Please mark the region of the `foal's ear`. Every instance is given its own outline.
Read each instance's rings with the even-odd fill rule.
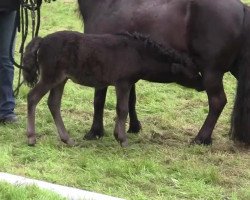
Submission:
[[[174,62],[171,66],[171,72],[174,74],[178,74],[183,72],[183,67],[184,69],[183,65],[175,63]]]

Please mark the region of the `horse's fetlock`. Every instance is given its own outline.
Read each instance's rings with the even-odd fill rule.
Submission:
[[[139,120],[135,120],[137,121],[130,121],[130,125],[128,131],[126,132],[131,133],[139,133],[142,128],[141,124]]]
[[[36,142],[36,137],[34,136],[29,136],[28,134],[28,146],[35,146]]]
[[[207,138],[201,136],[197,136],[196,138],[192,140],[191,144],[194,145],[212,145],[212,138],[211,137]]]

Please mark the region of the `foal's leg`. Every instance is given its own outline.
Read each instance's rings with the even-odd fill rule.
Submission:
[[[33,146],[34,146],[36,142],[35,125],[35,113],[36,107],[39,102],[44,95],[49,91],[50,87],[49,85],[44,83],[41,81],[37,83],[37,84],[29,93],[27,99],[27,111],[28,113],[27,129],[28,145]]]
[[[117,115],[115,127],[114,131],[114,135],[116,139],[121,145],[123,147],[127,146],[128,144],[127,138],[125,130],[125,125],[128,113],[128,107],[129,95],[131,87],[131,85],[127,83],[121,83],[117,84],[115,88],[116,88],[117,102],[116,109]]]
[[[100,89],[95,88],[94,101],[94,112],[93,123],[90,130],[84,137],[85,139],[90,140],[97,139],[103,137],[104,133],[103,122],[103,116],[105,100],[106,99],[107,87]]]
[[[219,117],[223,109],[227,102],[226,96],[224,91],[222,79],[223,79],[223,74],[222,72],[214,71],[213,72],[209,71],[209,72],[203,74],[204,85],[208,96],[209,106],[209,112],[207,117],[203,125],[198,134],[195,138],[193,142],[193,143],[198,144],[203,144],[207,145],[212,143],[212,138],[211,140],[212,132]]]
[[[66,81],[64,81],[52,89],[51,88],[48,100],[48,106],[50,110],[56,125],[61,141],[71,146],[75,144],[74,143],[73,140],[71,140],[65,128],[61,115],[61,111],[60,109],[61,105],[61,101],[63,93],[64,88]]]
[[[135,84],[133,84],[133,85],[130,92],[129,101],[129,115],[130,121],[128,133],[137,133],[141,130],[141,126],[140,122],[137,117],[136,108],[135,109],[136,105],[136,95]]]
[[[103,118],[103,114],[106,96],[107,91],[107,87],[100,89],[95,88],[94,101],[94,112],[93,123],[90,130],[84,137],[85,139],[90,140],[97,139],[103,137],[104,133]],[[130,123],[128,132],[131,133],[137,133],[141,130],[141,126],[140,122],[137,117],[136,108],[135,110],[136,100],[136,96],[135,85],[132,86],[129,98],[129,111]]]

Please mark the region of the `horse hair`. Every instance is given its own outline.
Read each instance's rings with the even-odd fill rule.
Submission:
[[[195,67],[193,62],[192,62],[191,58],[186,55],[186,54],[178,52],[172,48],[168,47],[165,46],[159,43],[154,40],[148,35],[136,32],[131,33],[129,32],[119,32],[121,33],[116,33],[116,35],[119,35],[127,37],[127,38],[136,40],[144,42],[145,46],[148,50],[151,50],[152,55],[155,55],[155,58],[159,60],[159,61],[173,63],[180,63],[188,67]]]

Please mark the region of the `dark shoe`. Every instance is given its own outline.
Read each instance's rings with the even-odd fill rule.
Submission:
[[[15,123],[19,120],[18,119],[16,115],[13,115],[11,116],[0,118],[0,123],[4,124],[8,124],[6,123],[10,124]]]

